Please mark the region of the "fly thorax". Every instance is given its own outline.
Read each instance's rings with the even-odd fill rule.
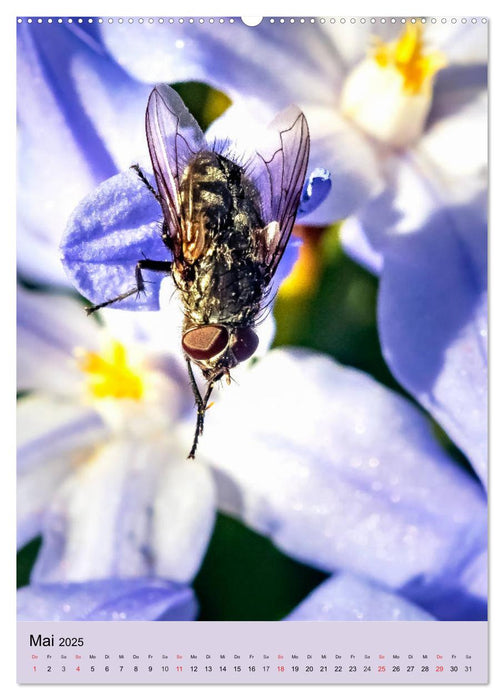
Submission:
[[[181,181],[181,211],[184,235],[184,253],[189,262],[188,269],[182,272],[180,288],[187,314],[196,325],[224,323],[228,324],[249,322],[258,311],[263,291],[262,259],[258,233],[264,228],[260,213],[260,199],[257,190],[248,177],[244,168],[218,153],[204,151],[197,154],[188,164]]]

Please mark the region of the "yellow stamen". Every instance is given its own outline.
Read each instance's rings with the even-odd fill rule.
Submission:
[[[446,61],[442,53],[437,51],[426,52],[423,36],[423,27],[418,24],[409,23],[398,39],[393,42],[385,43],[378,39],[371,55],[381,68],[394,68],[402,76],[404,92],[408,94],[419,94],[425,87],[429,88],[433,77],[438,71],[446,65]]]
[[[144,393],[144,383],[140,372],[129,365],[126,350],[122,344],[113,340],[103,354],[84,351],[78,359],[79,368],[85,373],[88,387],[95,398],[108,398],[140,400]]]
[[[373,138],[393,148],[405,148],[416,143],[424,131],[432,101],[434,76],[446,63],[444,56],[439,51],[425,50],[422,25],[410,22],[395,41],[388,43],[376,39],[370,54],[351,71],[343,86],[341,97],[341,113]]]

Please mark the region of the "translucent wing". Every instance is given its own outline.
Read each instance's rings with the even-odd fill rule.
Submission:
[[[160,197],[164,218],[166,223],[175,261],[182,261],[182,245],[183,235],[181,218],[179,186],[185,169],[192,156],[206,148],[205,138],[199,126],[177,93],[167,85],[159,84],[152,91],[149,97],[146,113],[146,131],[149,151]]]
[[[262,211],[266,227],[262,233],[264,237],[263,246],[265,262],[267,266],[266,282],[271,280],[279,263],[288,241],[293,227],[306,174],[310,147],[308,125],[305,117],[298,107],[291,106],[279,114],[270,125],[269,129],[273,136],[273,141],[267,149],[257,153],[260,164],[259,173],[256,174],[256,181],[261,195]]]

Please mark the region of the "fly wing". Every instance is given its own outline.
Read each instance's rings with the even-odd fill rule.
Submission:
[[[261,195],[262,211],[266,226],[262,233],[264,237],[262,248],[267,271],[266,282],[271,280],[280,261],[292,231],[307,170],[310,143],[308,125],[305,117],[298,107],[291,106],[279,114],[270,125],[269,130],[273,135],[274,141],[267,149],[257,153],[260,164],[260,171],[256,180]]]
[[[149,151],[160,197],[165,222],[167,227],[175,262],[181,262],[183,258],[183,219],[181,213],[180,183],[187,164],[195,154],[206,148],[205,138],[199,126],[177,93],[169,85],[159,84],[152,91],[149,97],[146,113],[146,131]]]

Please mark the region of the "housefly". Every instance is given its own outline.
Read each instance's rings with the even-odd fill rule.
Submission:
[[[199,438],[203,430],[205,412],[215,383],[225,377],[229,383],[231,369],[254,354],[259,343],[254,328],[261,311],[267,304],[272,280],[291,234],[305,178],[309,153],[309,132],[305,117],[298,107],[291,106],[278,115],[269,127],[269,143],[259,148],[244,165],[226,143],[208,145],[200,128],[176,92],[167,85],[157,85],[150,94],[146,111],[146,135],[157,188],[156,192],[138,166],[133,166],[142,180],[159,202],[163,214],[162,239],[171,255],[169,260],[141,259],[135,267],[135,287],[112,299],[88,308],[89,313],[144,290],[143,268],[171,275],[178,290],[184,309],[182,344],[197,410],[197,422],[189,458],[194,458]],[[200,368],[207,383],[205,393],[200,392],[193,373],[193,364]]]

